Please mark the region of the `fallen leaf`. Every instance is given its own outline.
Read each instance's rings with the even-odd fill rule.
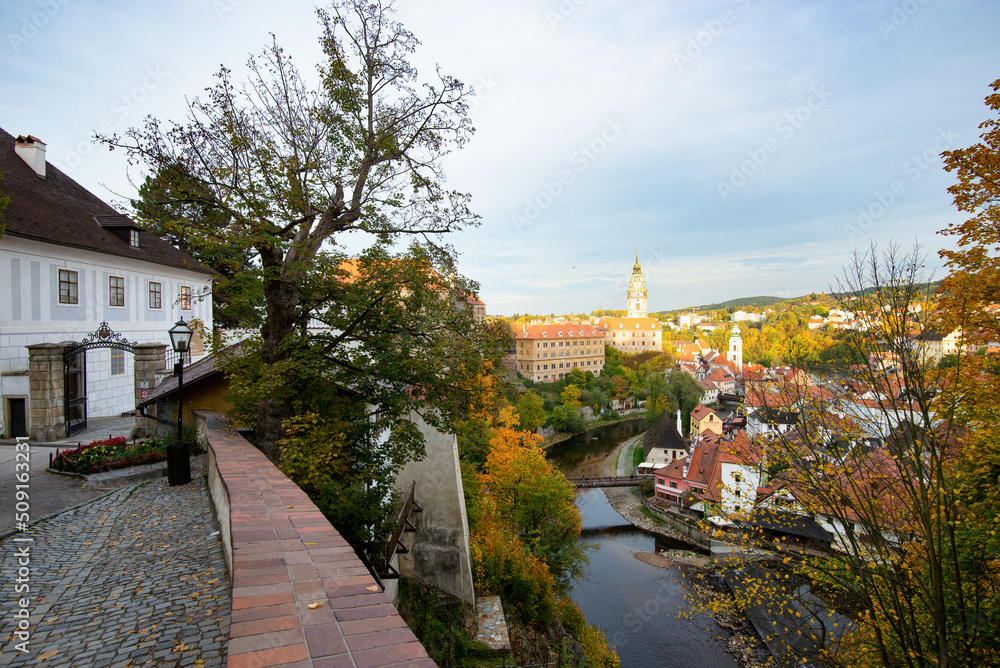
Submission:
[[[46,660],[55,656],[58,652],[58,650],[51,650],[38,656],[37,660],[40,661]]]
[[[292,509],[295,507],[293,506],[286,506],[286,509]]]
[[[321,607],[322,606],[322,602],[314,602],[316,603],[312,603],[308,604],[308,608],[311,609],[316,609]]]
[[[378,591],[379,587],[376,585],[372,585],[368,587],[367,586],[366,590],[371,592]]]

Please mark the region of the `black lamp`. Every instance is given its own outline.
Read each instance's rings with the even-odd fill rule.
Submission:
[[[177,424],[176,443],[167,446],[167,458],[168,480],[170,485],[188,484],[191,480],[189,456],[187,444],[182,442],[183,380],[183,360],[189,353],[191,339],[194,332],[182,318],[168,332],[173,350],[178,354],[178,360],[175,364],[174,372],[178,379]]]

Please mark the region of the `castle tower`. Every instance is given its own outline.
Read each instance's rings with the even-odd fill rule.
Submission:
[[[647,306],[647,292],[641,268],[636,254],[636,259],[631,277],[628,291],[627,318],[644,318],[648,317]]]
[[[741,331],[737,323],[731,331],[729,340],[728,359],[732,362],[735,367],[735,371],[737,374],[742,372],[743,363]]]

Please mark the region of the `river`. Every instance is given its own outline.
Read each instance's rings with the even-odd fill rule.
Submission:
[[[632,526],[613,509],[601,489],[589,489],[578,492],[577,503],[583,517],[582,541],[593,546],[585,573],[572,583],[571,595],[589,622],[601,628],[617,651],[623,668],[636,668],[680,663],[685,668],[735,668],[738,664],[725,650],[727,633],[708,615],[689,620],[679,618],[680,613],[688,608],[683,567],[659,568],[635,559],[634,553],[689,547],[683,543],[659,537]],[[640,433],[644,427],[642,421],[630,421],[591,430],[551,447],[549,456],[567,476],[599,476],[601,462],[618,443]]]

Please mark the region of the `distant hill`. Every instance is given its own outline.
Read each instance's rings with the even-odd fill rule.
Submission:
[[[763,308],[781,302],[786,301],[791,298],[787,298],[768,296],[757,296],[753,297],[738,298],[719,303],[699,306],[686,307],[682,309],[674,309],[674,311],[688,311],[686,310],[699,311],[724,310],[730,307],[738,308],[749,307]]]

